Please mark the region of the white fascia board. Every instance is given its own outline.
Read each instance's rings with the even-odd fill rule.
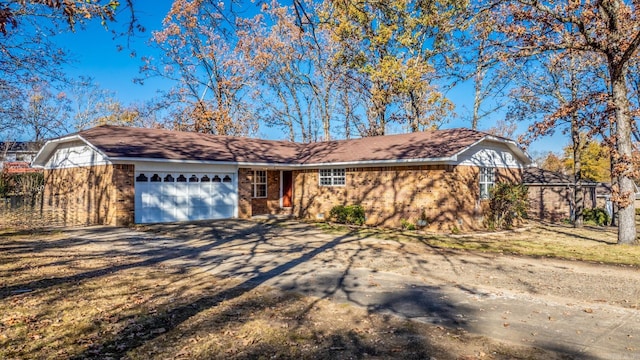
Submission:
[[[141,162],[162,163],[182,164],[203,165],[220,165],[235,166],[258,167],[273,169],[286,169],[291,168],[291,169],[299,167],[299,165],[287,164],[289,165],[268,163],[252,163],[229,161],[219,161],[197,160],[166,159],[158,158],[141,158],[119,157],[114,157],[109,159],[114,163],[123,164],[132,164]]]
[[[298,166],[302,168],[337,167],[364,167],[386,165],[384,166],[402,165],[406,165],[410,164],[414,165],[427,164],[454,164],[457,160],[457,154],[451,157],[435,158],[403,159],[381,160],[368,160],[362,161],[342,162],[322,163],[302,164]]]
[[[65,142],[72,141],[79,139],[79,136],[75,135],[56,139],[47,141],[41,148],[35,156],[31,162],[31,166],[35,168],[44,168],[45,163],[36,162],[42,157],[48,158],[51,153],[57,144]]]
[[[104,157],[107,161],[111,160],[108,156],[88,141],[76,133],[75,135],[63,137],[47,141],[45,144],[36,155],[33,160],[31,166],[35,168],[45,168],[46,162],[37,164],[36,161],[39,157],[44,156],[44,159],[48,159],[51,155],[55,149],[57,145],[70,142],[77,141],[81,141],[91,148],[91,149],[99,154]]]
[[[523,162],[523,165],[529,165],[534,162],[525,150],[524,150],[514,141],[496,137],[491,135],[487,135],[463,149],[456,154],[456,156],[461,154],[465,152],[475,146],[485,141],[491,141],[504,144]]]
[[[424,159],[408,159],[386,160],[355,161],[349,162],[316,163],[308,164],[282,164],[251,162],[235,162],[213,161],[189,160],[162,159],[142,158],[109,158],[112,162],[117,163],[154,162],[184,164],[219,165],[234,165],[240,167],[252,167],[270,169],[293,169],[331,167],[358,167],[399,165],[416,164],[414,165],[425,164],[454,164],[457,160],[457,156],[452,157]]]
[[[492,141],[504,143],[508,147],[512,150],[512,152],[520,157],[524,165],[529,165],[533,163],[532,159],[526,151],[519,146],[516,142],[512,140],[502,139],[492,136],[487,136],[486,139]]]
[[[47,141],[41,148],[36,155],[32,161],[31,166],[35,168],[44,168],[46,164],[46,159],[48,159],[58,144],[80,140],[87,142],[78,135],[72,135]],[[45,160],[42,162],[37,162],[37,160]],[[44,157],[44,159],[39,158]]]
[[[180,164],[192,164],[215,165],[235,165],[239,163],[235,162],[215,161],[189,160],[178,160],[174,159],[152,158],[117,157],[113,157],[109,159],[115,163],[121,164],[125,164],[141,162],[171,163]]]

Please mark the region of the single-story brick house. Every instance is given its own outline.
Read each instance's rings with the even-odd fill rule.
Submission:
[[[33,165],[45,168],[45,206],[57,208],[67,224],[108,224],[117,225],[227,218],[245,218],[266,214],[289,214],[300,218],[325,219],[334,205],[360,204],[365,208],[367,224],[399,227],[401,220],[415,222],[425,219],[430,229],[439,230],[480,228],[482,221],[482,200],[494,182],[504,179],[520,182],[522,169],[532,161],[514,141],[467,129],[453,129],[304,144],[299,143],[129,127],[101,126],[47,142],[34,160]]]
[[[573,178],[560,173],[534,167],[524,169],[522,180],[528,189],[528,198],[529,204],[528,217],[535,219],[556,222],[565,219],[570,219],[573,212],[573,205],[574,183]],[[593,208],[597,207],[596,189],[599,184],[595,182],[583,181],[580,186],[584,202],[584,208]]]

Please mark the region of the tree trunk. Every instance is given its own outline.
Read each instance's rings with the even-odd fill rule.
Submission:
[[[331,141],[331,134],[330,127],[331,123],[330,106],[330,85],[325,87],[325,90],[323,100],[322,112],[323,120],[322,118],[323,126],[324,141]]]
[[[484,75],[483,72],[484,70],[481,63],[482,51],[483,50],[479,49],[478,54],[478,59],[476,60],[476,64],[474,78],[474,98],[472,120],[471,128],[476,131],[478,128],[480,106],[482,101],[482,96],[481,94]]]
[[[616,148],[617,152],[616,161],[617,165],[623,165],[624,169],[617,174],[619,192],[617,201],[619,205],[618,216],[618,244],[636,244],[635,204],[635,188],[634,183],[630,176],[633,170],[631,133],[632,127],[631,119],[629,113],[629,105],[627,96],[626,75],[626,70],[620,64],[618,68],[610,64],[609,68],[612,80],[612,92],[613,104],[615,109],[616,129]]]
[[[577,112],[573,112],[571,119],[571,132],[573,156],[574,163],[573,172],[574,183],[573,190],[573,194],[574,212],[572,221],[574,227],[579,228],[583,227],[584,196],[582,186],[581,168],[582,148],[582,143],[580,133],[580,126]],[[574,101],[578,98],[578,90],[576,82],[574,67],[574,58],[572,55],[571,60],[571,85],[571,100]]]
[[[579,133],[577,129],[572,129],[574,165],[574,194],[573,192],[574,211],[573,226],[577,228],[583,227],[584,194],[583,193],[581,171],[581,143]],[[572,124],[572,128],[578,127]]]

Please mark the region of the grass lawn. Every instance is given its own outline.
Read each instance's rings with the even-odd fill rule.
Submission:
[[[538,349],[504,344],[457,329],[419,323],[373,313],[347,305],[275,290],[264,286],[245,288],[239,280],[230,278],[222,279],[197,270],[159,264],[140,264],[141,259],[130,256],[109,256],[77,250],[87,245],[65,237],[64,232],[14,233],[0,231],[0,359],[122,358],[139,359],[180,359],[335,358],[470,359],[553,359],[561,356]],[[576,232],[570,227],[543,225],[527,231],[467,236],[432,236],[415,233],[365,229],[361,232],[400,241],[418,241],[437,247],[558,257],[639,266],[640,247],[622,247],[614,245],[615,233],[609,229],[586,229]],[[333,226],[330,231],[347,231]]]
[[[587,226],[577,229],[565,224],[550,224],[531,222],[521,229],[510,231],[479,233],[473,233],[462,235],[430,234],[417,231],[404,231],[370,228],[362,228],[357,230],[360,235],[377,237],[404,242],[419,242],[435,248],[464,250],[541,257],[545,257],[619,265],[629,265],[640,267],[640,245],[617,245],[617,228],[607,227]],[[317,225],[327,231],[342,233],[354,230],[345,226],[322,223]]]

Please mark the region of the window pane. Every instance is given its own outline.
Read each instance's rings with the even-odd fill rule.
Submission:
[[[263,198],[267,196],[267,172],[263,170],[255,170],[253,175],[253,184],[254,192],[253,196],[257,198]],[[232,178],[225,176],[224,182],[230,182]]]
[[[255,197],[266,197],[266,184],[257,184],[255,188],[255,193],[256,191]]]
[[[494,173],[495,175],[495,168],[481,168],[480,171],[479,181],[480,199],[488,199],[490,196],[490,190],[494,185],[495,178]]]
[[[346,184],[345,169],[319,169],[319,184],[322,186],[341,186]]]

